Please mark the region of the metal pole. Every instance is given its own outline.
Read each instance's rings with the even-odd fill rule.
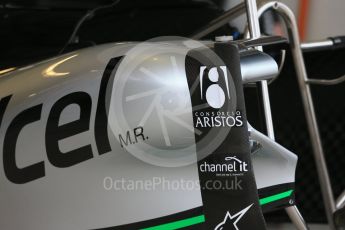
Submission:
[[[308,227],[304,219],[300,213],[297,207],[295,206],[291,206],[285,209],[289,217],[295,225],[297,229],[301,230],[305,230],[309,228]]]
[[[295,17],[293,13],[286,5],[279,2],[270,2],[265,5],[265,7],[275,9],[283,18],[289,32],[288,34],[293,58],[295,65],[298,82],[301,93],[309,132],[314,156],[320,183],[328,221],[331,229],[335,229],[333,214],[335,211],[335,202],[333,196],[333,194],[323,150],[320,136],[314,109],[310,86],[308,83],[308,79],[307,75],[299,38],[297,25]]]
[[[259,23],[258,13],[257,9],[256,0],[247,0],[245,1],[246,5],[247,15],[248,25],[250,33],[252,39],[260,38],[261,37],[261,33]],[[260,83],[261,87],[264,112],[267,130],[267,135],[273,140],[275,139],[272,118],[268,88],[268,86],[267,81],[261,81]],[[262,51],[262,47],[257,47],[255,48],[261,51]]]
[[[256,0],[245,0],[247,12],[248,24],[249,31],[252,39],[255,39],[261,37],[259,22],[259,18],[257,9]],[[261,86],[262,96],[266,125],[268,137],[269,137],[273,140],[275,139],[272,118],[268,88],[267,81],[260,81]],[[296,206],[286,208],[286,211],[292,221],[298,229],[303,230],[307,230],[308,228],[303,218],[299,212]],[[262,51],[262,47],[257,47],[258,50]]]
[[[306,43],[302,43],[301,45],[301,49],[304,51],[309,52],[307,51],[322,50],[326,50],[331,48],[334,44],[332,40],[327,40],[323,41],[311,42]]]

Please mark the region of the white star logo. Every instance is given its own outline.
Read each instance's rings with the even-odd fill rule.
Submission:
[[[227,221],[232,221],[233,225],[236,230],[240,230],[239,229],[237,226],[237,224],[239,221],[245,214],[253,205],[252,203],[251,205],[250,205],[244,209],[233,215],[231,215],[229,211],[227,212],[223,221],[216,226],[214,230],[226,230],[223,228]]]

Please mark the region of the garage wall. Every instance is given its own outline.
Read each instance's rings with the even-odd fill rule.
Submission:
[[[309,8],[307,21],[306,36],[306,41],[318,40],[322,40],[330,36],[345,35],[345,0],[309,0]],[[299,0],[279,0],[289,6],[295,13],[295,15],[298,15],[298,10]]]
[[[308,21],[307,36],[307,40],[323,39],[332,36],[341,35],[345,35],[345,0],[333,0],[329,1],[325,0],[310,0],[310,11]]]
[[[307,21],[306,36],[307,41],[317,40],[321,40],[330,36],[345,35],[345,0],[309,0],[309,9]],[[298,16],[299,0],[278,0],[286,4],[294,11],[296,16]],[[240,30],[244,28],[246,17],[242,16],[233,22],[233,25],[237,26]],[[224,2],[224,8],[228,9],[243,1],[244,0],[228,0]],[[267,0],[258,0],[258,2],[264,2]]]

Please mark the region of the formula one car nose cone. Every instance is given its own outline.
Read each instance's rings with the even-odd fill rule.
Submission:
[[[112,132],[123,148],[136,157],[150,164],[168,167],[177,167],[191,164],[197,161],[195,145],[195,137],[194,132],[203,137],[197,142],[205,142],[204,157],[212,153],[224,139],[231,126],[233,121],[228,120],[220,114],[217,120],[209,120],[207,115],[203,115],[200,125],[210,125],[210,130],[207,134],[193,128],[193,113],[203,108],[211,107],[220,109],[226,105],[235,114],[236,97],[234,85],[231,77],[223,62],[210,48],[199,42],[177,37],[163,37],[137,44],[124,55],[112,74],[112,82],[108,85],[107,92],[109,123]],[[190,67],[186,65],[186,58],[189,54],[199,65],[199,76],[190,89],[187,80],[186,69]],[[198,97],[206,100],[202,103],[192,103],[191,98],[198,86],[202,93]],[[228,131],[211,130],[215,126],[229,126]],[[226,89],[221,88],[217,82],[226,81]],[[191,54],[191,50],[197,51]]]

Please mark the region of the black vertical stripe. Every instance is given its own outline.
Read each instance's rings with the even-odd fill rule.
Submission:
[[[117,57],[111,59],[108,63],[103,74],[101,81],[98,100],[96,113],[95,124],[95,138],[97,147],[100,155],[104,154],[111,151],[111,146],[109,141],[108,132],[108,114],[106,104],[107,88],[113,72],[117,64],[118,64],[122,57]]]

